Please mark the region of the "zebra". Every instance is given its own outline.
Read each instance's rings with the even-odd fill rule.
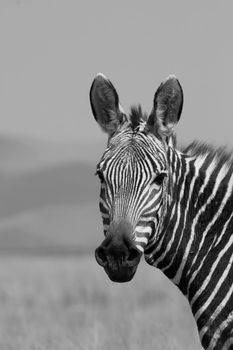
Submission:
[[[111,280],[117,282],[131,281],[143,254],[147,263],[160,269],[181,291],[188,300],[197,325],[201,344],[205,350],[222,350],[233,349],[233,201],[233,162],[230,153],[223,148],[218,148],[196,141],[181,149],[177,149],[174,128],[180,118],[183,105],[183,90],[178,80],[173,74],[163,81],[155,93],[151,114],[143,113],[140,105],[132,108],[127,116],[120,104],[118,94],[110,80],[100,73],[95,77],[90,90],[90,100],[92,112],[98,124],[108,136],[107,147],[97,166],[96,173],[100,180],[100,197],[99,206],[102,217],[105,238],[95,252],[96,260],[104,269]]]

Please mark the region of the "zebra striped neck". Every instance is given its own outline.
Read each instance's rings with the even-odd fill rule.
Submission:
[[[220,151],[209,151],[196,153],[197,149],[193,152],[189,150],[188,155],[169,148],[168,155],[168,161],[170,168],[171,198],[167,202],[166,213],[161,223],[155,239],[145,252],[146,261],[162,270],[167,277],[174,282],[188,299],[197,323],[202,344],[206,349],[219,349],[223,347],[222,339],[226,339],[233,324],[233,312],[229,313],[233,300],[233,289],[232,282],[233,266],[233,238],[232,234],[233,226],[233,196],[232,192],[233,186],[233,166]],[[225,338],[223,338],[222,332],[226,332]]]

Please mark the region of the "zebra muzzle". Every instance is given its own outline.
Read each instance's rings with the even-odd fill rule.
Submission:
[[[138,250],[132,237],[132,228],[128,223],[122,222],[121,223],[112,225],[107,236],[100,246],[96,249],[95,254],[96,259],[99,265],[103,267],[111,280],[117,282],[125,282],[131,280],[136,271],[138,265],[142,254],[142,252]]]

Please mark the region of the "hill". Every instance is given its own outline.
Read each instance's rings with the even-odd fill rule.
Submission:
[[[94,162],[85,162],[75,155],[74,149],[80,149],[80,145],[58,145],[42,144],[18,140],[0,139],[0,158],[1,162],[0,173],[0,252],[6,252],[16,251],[25,252],[63,251],[71,252],[76,250],[80,252],[93,248],[98,239],[103,238],[99,235],[102,230],[98,210],[98,193],[99,189],[98,180],[94,177],[95,167]],[[88,153],[85,149],[81,153],[84,158],[85,151],[88,159]],[[96,152],[98,147],[93,146]]]

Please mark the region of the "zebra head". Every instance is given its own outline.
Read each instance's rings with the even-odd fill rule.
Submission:
[[[131,280],[135,273],[142,254],[151,241],[156,239],[159,223],[164,211],[169,194],[169,173],[167,151],[173,136],[173,127],[178,122],[182,110],[183,100],[182,89],[178,81],[174,76],[170,76],[163,82],[155,93],[152,111],[148,118],[142,112],[140,107],[132,109],[130,115],[126,116],[119,102],[119,97],[112,83],[102,74],[98,74],[94,80],[90,90],[90,101],[93,114],[98,124],[108,135],[108,145],[97,167],[97,174],[100,180],[101,187],[99,207],[102,215],[105,238],[101,245],[96,250],[95,254],[97,262],[103,267],[112,281],[125,282]]]

